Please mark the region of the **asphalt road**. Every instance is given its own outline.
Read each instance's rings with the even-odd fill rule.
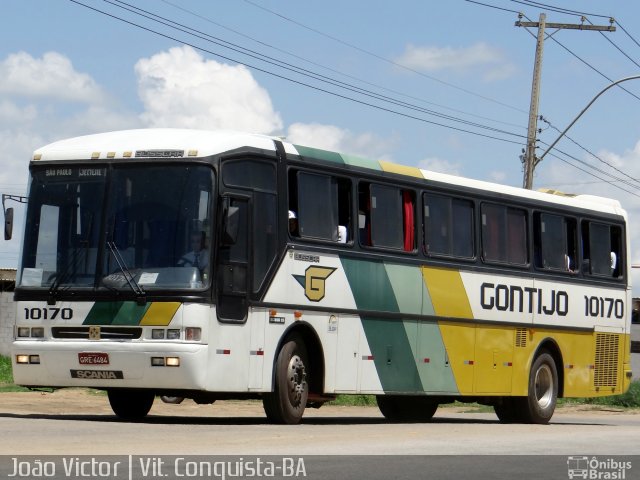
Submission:
[[[425,424],[388,424],[375,407],[344,407],[326,406],[318,410],[308,409],[301,425],[293,426],[267,424],[260,402],[217,402],[213,405],[198,405],[188,400],[180,405],[168,405],[157,401],[146,420],[140,423],[119,422],[112,414],[105,396],[75,390],[62,390],[52,394],[26,393],[0,393],[0,455],[51,454],[74,455],[168,455],[172,454],[221,455],[457,455],[503,455],[507,454],[564,455],[629,455],[638,453],[640,434],[640,412],[614,409],[594,410],[558,409],[550,425],[501,425],[493,413],[469,413],[453,408],[439,408],[433,422]]]
[[[121,422],[112,414],[106,396],[82,390],[61,390],[54,393],[0,393],[0,478],[42,478],[33,474],[37,465],[49,465],[49,478],[62,480],[90,478],[165,480],[191,478],[216,478],[228,480],[242,468],[246,478],[260,475],[246,475],[250,469],[275,467],[260,476],[274,478],[374,480],[428,479],[566,479],[570,469],[580,462],[596,462],[595,474],[602,472],[608,476],[586,478],[640,478],[640,458],[637,454],[640,435],[640,412],[615,409],[588,410],[564,407],[556,411],[550,425],[501,425],[492,412],[471,413],[459,408],[440,408],[430,424],[392,424],[386,422],[375,407],[327,407],[307,410],[302,424],[293,426],[267,424],[260,401],[217,402],[213,405],[198,405],[188,400],[180,405],[169,405],[156,401],[147,420],[137,423]],[[88,466],[86,470],[68,470],[73,462]],[[105,470],[92,472],[92,465],[104,466]],[[18,466],[27,475],[14,475]]]

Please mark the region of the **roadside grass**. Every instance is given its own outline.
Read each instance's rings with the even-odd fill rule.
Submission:
[[[631,383],[629,390],[625,394],[602,397],[578,398],[568,398],[558,399],[558,406],[585,405],[591,405],[595,407],[638,408],[640,408],[640,381],[635,381]],[[350,406],[377,406],[375,395],[338,395],[336,399],[327,405]],[[492,412],[494,407],[473,403],[457,402],[440,405],[445,408],[450,407],[465,408],[465,411],[479,413]]]
[[[7,384],[13,384],[13,380],[11,362],[10,358],[4,356],[0,356],[0,385]]]
[[[640,408],[640,379],[632,382],[628,391],[625,394],[602,397],[580,398],[575,398],[559,399],[559,405],[583,405],[604,406],[622,408]]]
[[[367,395],[358,394],[354,395],[338,395],[335,400],[327,403],[327,405],[346,406],[377,406],[376,399],[375,395]]]
[[[18,392],[29,391],[27,388],[21,387],[14,384],[12,373],[11,359],[8,357],[0,356],[0,392]]]

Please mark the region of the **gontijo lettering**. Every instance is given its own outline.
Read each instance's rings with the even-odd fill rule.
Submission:
[[[552,315],[567,316],[569,308],[569,297],[567,291],[557,290],[553,290],[546,291],[540,288],[526,287],[511,285],[500,284],[496,285],[492,283],[484,282],[480,288],[480,300],[482,308],[486,310],[493,310],[523,313],[534,313],[548,315]]]

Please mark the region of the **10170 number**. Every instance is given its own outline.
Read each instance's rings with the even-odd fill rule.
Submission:
[[[36,307],[32,308],[24,308],[25,316],[25,320],[54,320],[58,318],[65,320],[69,320],[73,318],[73,310],[70,308],[59,308],[53,307],[41,308]]]
[[[616,299],[604,297],[590,296],[584,296],[585,304],[585,315],[591,317],[595,317],[610,318],[614,317],[620,319],[624,318],[624,301],[620,299]]]

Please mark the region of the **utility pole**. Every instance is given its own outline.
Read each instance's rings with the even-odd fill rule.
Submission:
[[[567,29],[614,32],[616,29],[613,25],[614,20],[610,19],[610,26],[605,26],[574,24],[547,23],[545,14],[541,13],[538,22],[521,22],[522,14],[519,15],[519,20],[515,22],[515,26],[537,28],[538,32],[537,36],[532,85],[527,140],[527,144],[523,160],[524,166],[523,187],[527,189],[532,189],[533,181],[533,172],[539,161],[535,156],[539,98],[542,61],[543,53],[545,29],[550,28],[557,29],[550,36],[562,29]],[[582,17],[583,23],[586,17]]]

